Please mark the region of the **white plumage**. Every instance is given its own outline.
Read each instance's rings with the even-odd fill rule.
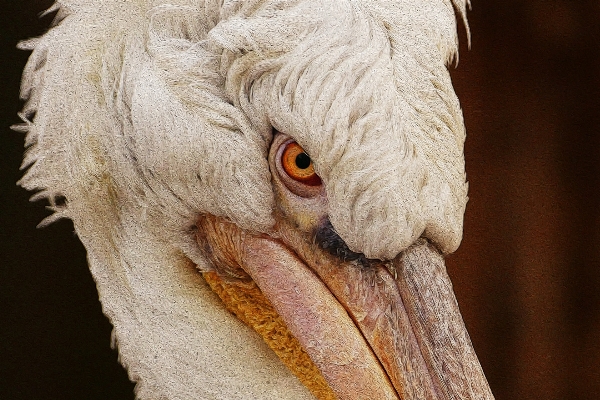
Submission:
[[[371,258],[391,259],[423,236],[434,242],[443,253],[453,252],[460,244],[467,189],[463,159],[464,125],[446,66],[458,52],[454,7],[464,19],[467,3],[461,0],[281,1],[252,0],[74,1],[57,2],[57,23],[45,36],[23,44],[34,49],[24,74],[22,97],[28,100],[23,111],[28,147],[23,166],[29,168],[19,184],[49,200],[55,212],[46,222],[70,217],[85,247],[104,311],[115,327],[114,339],[140,399],[312,398],[309,392],[285,369],[255,333],[228,314],[197,272],[214,268],[197,247],[194,227],[199,214],[220,215],[244,229],[269,233],[273,228],[275,202],[267,158],[274,128],[294,138],[310,155],[326,189],[328,218],[350,249]]]

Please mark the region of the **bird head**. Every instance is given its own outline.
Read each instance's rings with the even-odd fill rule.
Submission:
[[[64,1],[57,5],[56,23],[45,36],[22,46],[35,49],[24,74],[22,96],[28,100],[23,113],[29,146],[23,166],[29,168],[20,184],[48,199],[55,213],[45,222],[70,217],[85,247],[104,309],[115,326],[115,341],[141,398],[218,397],[303,398],[306,394],[276,363],[256,337],[225,312],[224,306],[257,331],[281,359],[317,397],[347,399],[493,399],[463,323],[442,258],[460,245],[467,189],[463,157],[464,125],[446,66],[457,54],[455,10],[464,18],[465,1],[229,1],[115,2]]]

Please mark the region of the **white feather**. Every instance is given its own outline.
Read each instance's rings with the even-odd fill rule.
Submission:
[[[466,2],[445,0],[235,1],[95,1],[71,0],[58,3],[60,21],[43,37],[21,45],[34,51],[24,73],[22,95],[27,101],[19,130],[28,130],[24,168],[29,168],[19,184],[49,199],[58,217],[71,218],[85,247],[105,312],[114,325],[120,354],[141,399],[224,398],[302,399],[312,397],[248,328],[229,316],[198,275],[191,262],[204,271],[212,268],[196,250],[192,227],[199,212],[225,216],[244,228],[269,231],[274,203],[266,157],[273,127],[294,137],[309,152],[326,185],[331,223],[352,249],[371,257],[390,258],[424,234],[449,253],[460,243],[467,188],[462,157],[464,130],[460,109],[445,66],[456,55],[457,43],[453,4],[464,17]]]

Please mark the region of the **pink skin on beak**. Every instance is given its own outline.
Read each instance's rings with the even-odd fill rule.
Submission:
[[[252,277],[314,362],[339,399],[401,399],[405,400],[438,399],[494,399],[474,352],[462,320],[442,258],[433,246],[422,239],[387,264],[375,261],[344,261],[326,251],[285,219],[279,218],[275,232],[269,236],[248,232],[227,221],[213,217],[200,217],[198,227],[209,234],[198,236],[202,247],[218,269],[225,270],[241,267]],[[224,251],[228,257],[220,256]]]

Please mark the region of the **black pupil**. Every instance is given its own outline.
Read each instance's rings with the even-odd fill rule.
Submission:
[[[295,163],[297,167],[301,169],[305,169],[309,167],[311,162],[310,157],[305,153],[301,153],[296,156]]]

